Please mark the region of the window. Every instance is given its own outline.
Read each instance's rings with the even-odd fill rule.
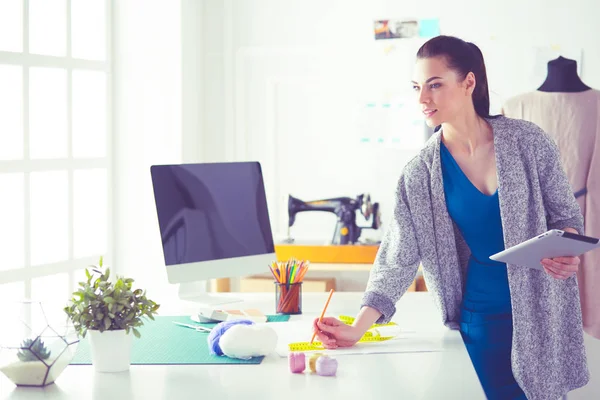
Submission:
[[[100,255],[109,255],[111,150],[110,117],[110,48],[110,0],[1,0],[0,5],[0,245],[0,301],[26,297],[49,302],[66,302],[78,281],[83,279],[82,268],[96,263]]]

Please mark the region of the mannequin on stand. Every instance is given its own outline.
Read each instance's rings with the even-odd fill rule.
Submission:
[[[502,112],[505,116],[530,121],[542,128],[557,144],[562,164],[569,179],[573,192],[584,216],[585,232],[579,232],[585,235],[596,237],[600,237],[600,192],[600,149],[600,91],[587,86],[578,75],[576,61],[561,56],[547,63],[547,77],[539,88],[510,98],[503,103]],[[600,339],[600,297],[597,292],[600,287],[600,250],[581,255],[577,279],[580,292],[584,330],[593,337]]]
[[[559,57],[548,62],[548,72],[547,77],[543,84],[538,89],[539,91],[548,92],[580,92],[592,89],[584,84],[578,75],[577,70],[577,63],[576,61],[559,56]]]

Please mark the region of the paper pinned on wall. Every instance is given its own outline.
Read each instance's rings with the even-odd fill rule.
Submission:
[[[439,35],[440,33],[439,19],[435,18],[425,19],[405,18],[403,19],[391,19],[374,21],[374,31],[376,40],[387,39],[407,39],[420,37],[421,38],[431,38]]]
[[[422,115],[418,109],[416,101],[405,95],[397,95],[389,99],[382,95],[383,101],[370,101],[363,107],[358,109],[355,115],[355,121],[360,143],[382,145],[400,150],[414,151],[419,150],[430,136],[426,131],[426,126]]]
[[[389,19],[387,20],[380,20],[374,21],[374,31],[376,40],[387,39],[405,39],[418,37],[419,29],[419,24],[417,19]]]
[[[419,21],[419,36],[423,38],[431,38],[440,35],[439,19],[435,18],[436,19],[423,19]]]

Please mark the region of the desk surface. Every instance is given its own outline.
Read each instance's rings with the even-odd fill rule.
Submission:
[[[417,399],[486,399],[458,331],[447,330],[441,323],[428,292],[409,292],[400,300],[394,320],[407,329],[425,330],[440,335],[444,345],[444,352],[356,355],[338,356],[339,365],[337,377],[322,377],[310,374],[290,374],[287,360],[275,354],[267,356],[260,365],[203,365],[183,366],[133,365],[127,373],[95,373],[92,366],[69,366],[53,384],[45,388],[16,388],[4,375],[0,376],[0,400],[67,399],[115,399],[183,399],[190,398],[235,399],[241,398],[284,399],[383,399],[394,398]],[[338,292],[332,298],[327,315],[355,315],[359,305],[361,293]],[[326,299],[327,293],[305,293],[303,297],[304,314],[293,318],[311,319],[317,317]],[[244,306],[261,308],[265,313],[273,313],[274,294],[232,294],[245,299]],[[161,307],[161,315],[190,315],[197,308],[193,303],[183,303]]]

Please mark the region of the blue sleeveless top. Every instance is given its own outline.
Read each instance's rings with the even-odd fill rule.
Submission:
[[[441,141],[441,160],[444,190],[449,214],[460,230],[472,254],[468,264],[465,292],[463,298],[463,308],[469,311],[488,313],[511,313],[511,303],[506,264],[491,260],[488,257],[504,249],[503,231],[499,207],[498,190],[492,195],[486,195],[474,186],[461,169],[445,145]]]

